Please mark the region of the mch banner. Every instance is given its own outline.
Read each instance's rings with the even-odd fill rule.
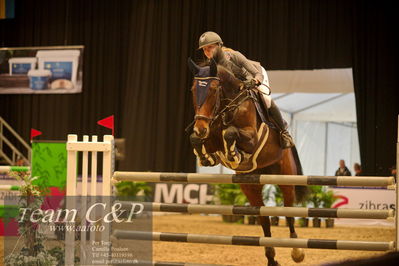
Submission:
[[[80,93],[82,89],[83,51],[85,46],[59,46],[55,47],[34,47],[12,48],[0,48],[0,94],[49,94]]]

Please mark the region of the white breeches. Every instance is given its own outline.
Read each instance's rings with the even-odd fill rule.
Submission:
[[[262,92],[261,94],[264,98],[265,101],[267,105],[267,108],[270,108],[271,104],[271,99],[272,101],[270,94],[271,92],[269,88],[267,87],[268,86],[270,87],[269,82],[268,76],[266,71],[262,66],[262,73],[263,77],[264,77],[262,82],[263,84],[261,85],[257,88]],[[265,85],[262,85],[264,84],[268,85],[266,86]]]

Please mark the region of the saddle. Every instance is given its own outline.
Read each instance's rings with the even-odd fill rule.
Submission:
[[[266,104],[261,94],[258,90],[249,90],[250,92],[251,97],[253,97],[254,101],[254,105],[255,105],[258,117],[262,122],[275,129],[277,128],[274,123],[273,123],[266,106]]]

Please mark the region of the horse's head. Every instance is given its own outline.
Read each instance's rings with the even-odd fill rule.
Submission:
[[[210,66],[201,67],[197,65],[189,58],[188,63],[190,69],[194,75],[194,81],[191,89],[193,94],[193,100],[195,115],[194,131],[198,137],[205,139],[209,136],[210,128],[210,124],[213,120],[219,107],[220,99],[220,80],[217,75],[217,64],[212,59]]]

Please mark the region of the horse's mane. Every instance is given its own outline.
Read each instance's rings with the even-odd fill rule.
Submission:
[[[222,65],[217,65],[218,72],[218,76],[222,81],[227,83],[232,84],[238,87],[240,86],[241,81],[235,77],[233,73],[228,69]]]

